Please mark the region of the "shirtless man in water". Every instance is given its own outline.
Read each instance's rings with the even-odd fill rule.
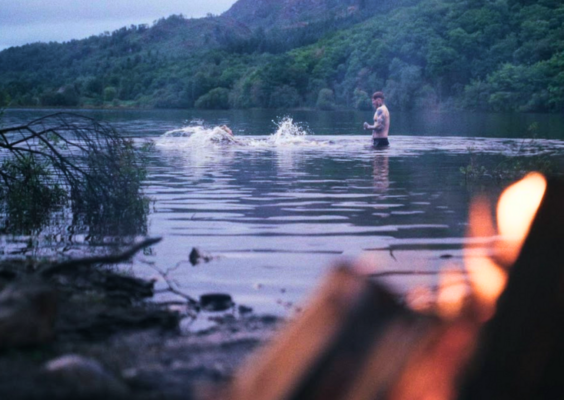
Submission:
[[[390,117],[389,112],[384,102],[384,94],[379,91],[372,94],[372,103],[376,111],[374,115],[374,125],[370,125],[365,121],[363,126],[365,130],[372,130],[373,146],[379,148],[389,146],[388,135],[390,123]]]
[[[221,125],[220,128],[227,133],[232,136],[234,136],[234,135],[231,129],[226,125]]]

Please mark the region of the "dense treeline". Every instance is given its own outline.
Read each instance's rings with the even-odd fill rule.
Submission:
[[[135,26],[84,40],[60,44],[35,44],[6,50],[0,53],[0,101],[15,106],[117,106],[171,108],[273,108],[316,107],[322,109],[341,107],[370,109],[369,93],[380,88],[387,93],[389,104],[396,109],[431,108],[460,108],[481,110],[562,112],[564,108],[564,6],[560,0],[421,0],[409,2],[369,15],[369,9],[345,18],[336,18],[290,29],[258,29],[253,32],[241,28],[233,35],[234,25],[226,29],[223,17],[206,18],[208,24],[195,45],[187,49],[186,42],[196,34],[188,29],[185,18],[175,16],[159,21],[152,26]]]

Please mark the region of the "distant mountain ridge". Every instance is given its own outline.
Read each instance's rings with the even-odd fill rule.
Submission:
[[[187,18],[177,15],[159,19],[152,26],[144,25],[124,27],[113,32],[109,35],[105,34],[96,35],[80,40],[71,40],[62,45],[70,45],[77,42],[95,43],[110,42],[109,44],[101,44],[105,48],[111,46],[112,37],[129,37],[133,51],[140,43],[147,50],[170,50],[174,46],[176,55],[196,50],[216,48],[232,42],[248,40],[257,29],[261,36],[263,31],[282,30],[290,30],[303,28],[313,23],[337,19],[346,19],[356,15],[370,6],[380,7],[381,4],[392,3],[392,0],[239,0],[228,10],[221,15],[202,18]],[[37,45],[42,43],[31,43],[17,48]],[[352,19],[351,24],[359,21]],[[326,33],[326,29],[318,35]]]
[[[316,22],[337,19],[345,19],[360,14],[367,16],[386,10],[406,4],[406,0],[238,0],[229,10],[223,13],[222,17],[234,19],[246,25],[251,29],[261,28],[267,31],[273,29],[287,29],[303,27]]]
[[[329,18],[340,17],[345,17],[358,11],[366,6],[366,1],[360,0],[239,0],[227,11],[222,16],[234,19],[245,24],[251,28],[261,27],[267,30],[274,28],[290,28]]]
[[[176,15],[160,19],[152,25],[135,25],[85,39],[59,43],[36,43],[0,51],[0,107],[6,104],[17,106],[189,108],[280,108],[313,107],[323,109],[342,107],[370,110],[369,94],[379,88],[386,92],[388,105],[396,110],[462,108],[493,111],[564,111],[564,3],[560,0],[332,0],[239,0],[222,15],[191,19]]]

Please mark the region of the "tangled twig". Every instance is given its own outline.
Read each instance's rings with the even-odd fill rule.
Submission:
[[[165,292],[169,292],[179,296],[186,300],[189,305],[195,308],[199,308],[199,301],[177,288],[178,284],[174,280],[170,278],[169,274],[179,268],[183,264],[188,263],[188,261],[182,261],[178,262],[175,266],[167,269],[163,271],[159,268],[152,262],[142,261],[142,262],[150,267],[157,272],[166,284],[167,288],[158,292],[162,293]]]

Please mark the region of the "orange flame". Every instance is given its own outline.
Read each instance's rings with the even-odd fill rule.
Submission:
[[[540,173],[530,173],[520,181],[512,185],[503,192],[498,202],[497,211],[498,227],[501,240],[497,246],[499,259],[506,265],[510,265],[514,263],[518,256],[543,197],[546,190],[547,183],[545,178]]]
[[[517,258],[545,192],[547,183],[543,176],[537,173],[531,173],[521,180],[507,188],[500,197],[497,208],[498,228],[500,239],[493,247],[497,261],[506,266],[513,264]],[[487,318],[493,314],[495,303],[505,287],[507,279],[507,273],[491,256],[488,248],[481,247],[472,251],[466,247],[465,252],[465,263],[471,285],[484,313],[483,317]],[[478,198],[473,201],[470,208],[468,238],[479,238],[492,237],[496,234],[493,225],[488,202],[482,198]]]
[[[487,248],[480,247],[472,251],[466,247],[465,252],[465,265],[469,275],[470,284],[480,305],[483,313],[482,318],[487,319],[493,314],[495,302],[505,287],[507,278],[506,273],[494,262],[491,259]],[[484,198],[481,197],[474,200],[470,207],[469,218],[469,238],[490,237],[496,235],[493,226],[489,202]]]

